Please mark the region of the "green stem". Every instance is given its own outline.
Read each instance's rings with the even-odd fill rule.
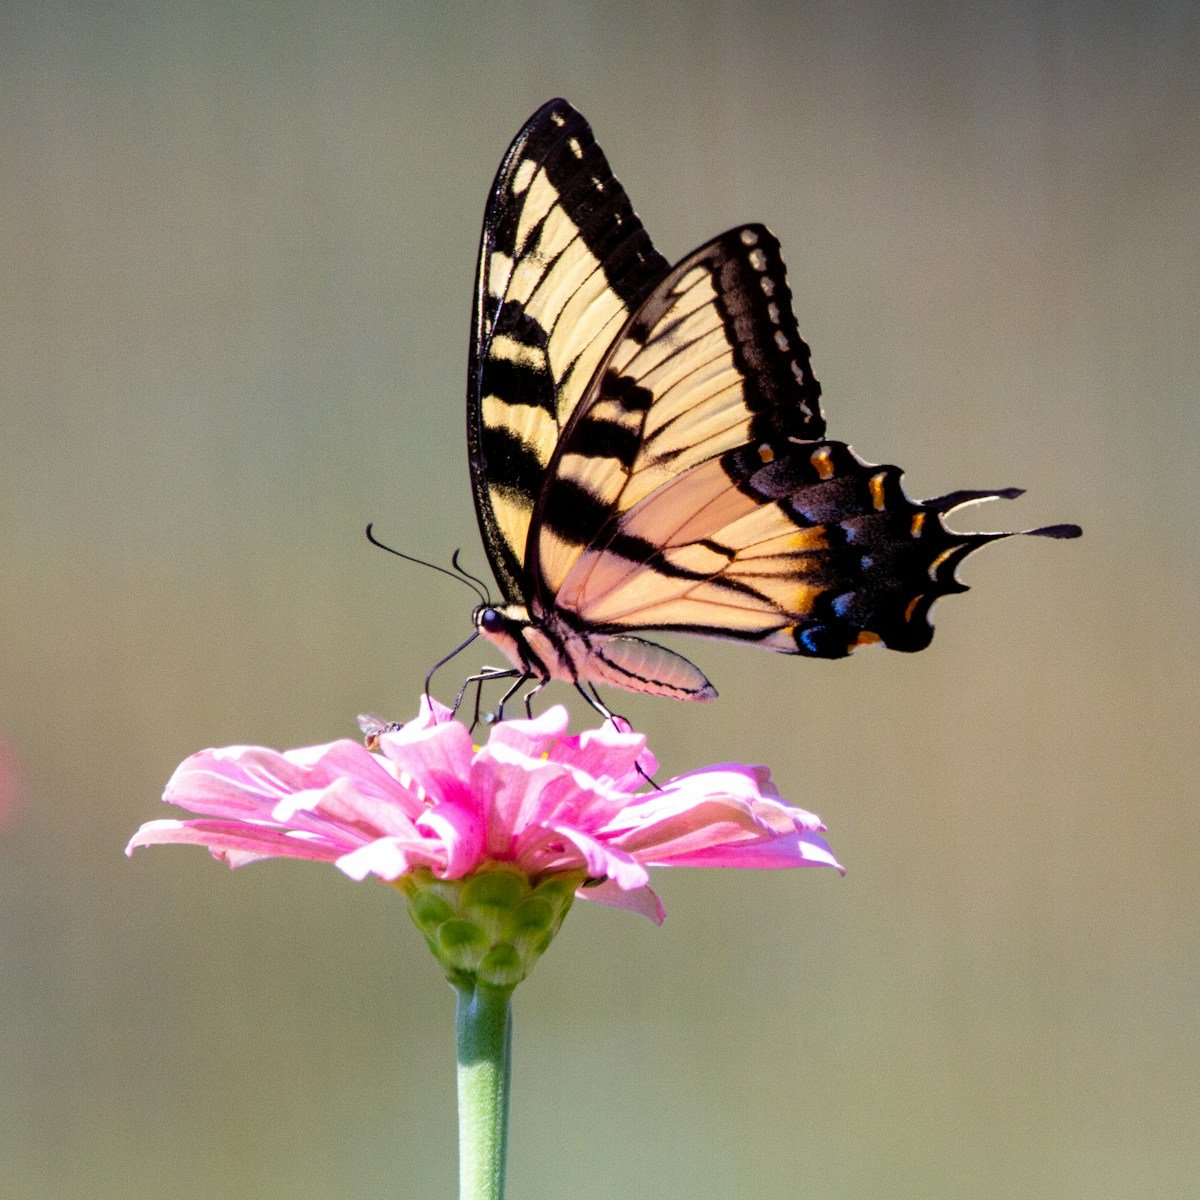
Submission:
[[[480,983],[457,985],[456,1020],[457,1076],[458,1087],[460,1200],[503,1200],[507,1149],[508,1108],[511,1073],[511,987],[499,988]]]

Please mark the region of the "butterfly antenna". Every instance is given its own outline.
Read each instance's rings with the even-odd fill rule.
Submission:
[[[488,604],[488,598],[475,583],[469,582],[464,576],[466,572],[452,571],[440,566],[401,552],[381,542],[373,533],[373,523],[369,523],[366,528],[366,535],[371,544],[407,561],[423,566],[443,574],[462,583],[476,593],[482,603]]]
[[[453,554],[451,560],[453,568],[461,575],[478,586],[483,591],[483,603],[491,605],[490,593],[485,582],[479,579],[467,571],[462,566],[459,561],[459,557],[461,553],[461,549],[456,549]]]

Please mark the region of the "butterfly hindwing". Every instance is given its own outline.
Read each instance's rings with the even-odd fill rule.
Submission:
[[[840,442],[803,443],[786,439],[744,446],[688,470],[651,494],[618,520],[577,558],[556,599],[557,606],[586,628],[611,632],[632,629],[667,629],[755,642],[780,652],[839,658],[867,641],[910,652],[925,647],[933,634],[927,613],[940,596],[965,590],[954,569],[971,550],[1006,534],[958,534],[945,528],[940,514],[961,500],[913,502],[903,493],[898,467],[866,464]],[[970,494],[971,500],[1014,494],[1010,491]]]
[[[799,334],[777,240],[762,225],[750,225],[727,232],[687,256],[653,290],[602,361],[592,385],[563,434],[538,509],[538,539],[531,542],[530,569],[544,603],[551,602],[579,554],[599,536],[601,529],[680,473],[739,445],[783,438],[816,439],[824,432],[819,385],[811,371],[809,348]]]
[[[468,436],[473,492],[488,554],[506,600],[527,599],[523,562],[530,519],[558,438],[593,376],[596,365],[647,292],[669,267],[655,250],[583,118],[565,101],[555,100],[540,108],[513,141],[496,175],[486,210],[478,267],[468,390]]]

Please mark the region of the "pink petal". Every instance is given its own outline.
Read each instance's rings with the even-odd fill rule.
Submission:
[[[720,796],[702,799],[680,796],[660,797],[644,807],[639,822],[614,834],[611,828],[603,831],[613,843],[642,858],[662,859],[664,855],[698,850],[708,846],[763,839],[782,834],[758,821],[750,804]],[[619,817],[623,826],[632,819],[628,810]]]
[[[134,849],[144,846],[163,844],[195,844],[207,847],[213,855],[234,867],[269,858],[284,857],[332,862],[342,852],[342,848],[317,838],[277,828],[241,821],[202,820],[184,821],[167,819],[146,822],[135,834],[127,846],[126,854],[131,855]]]
[[[610,821],[629,805],[631,797],[611,782],[595,779],[585,772],[563,763],[548,764],[556,773],[546,778],[537,794],[528,796],[513,818],[514,836],[518,841],[523,829],[547,827],[561,823],[589,834],[598,834],[606,829]]]
[[[611,846],[600,842],[567,825],[553,825],[551,830],[570,840],[582,853],[589,874],[594,877],[611,879],[623,891],[630,891],[646,886],[649,879],[646,869],[633,856]]]
[[[688,852],[675,853],[661,859],[655,858],[645,860],[652,866],[725,867],[749,869],[779,869],[803,866],[830,866],[845,875],[845,868],[836,860],[831,849],[821,836],[813,832],[797,832],[774,837],[767,841],[732,843],[724,846],[716,845]]]
[[[474,751],[471,737],[465,726],[456,721],[424,725],[415,720],[398,730],[381,735],[379,745],[381,751],[404,783],[411,780],[435,801],[450,800],[462,802],[467,798],[467,782]]]
[[[436,699],[426,693],[422,693],[419,699],[418,710],[418,716],[411,721],[407,722],[404,727],[412,730],[429,728],[453,720],[453,716],[449,708]]]
[[[610,721],[597,729],[584,731],[576,737],[563,738],[550,749],[550,760],[566,762],[596,779],[611,781],[625,781],[632,776],[633,782],[627,790],[636,791],[645,785],[645,780],[636,774],[635,768],[639,761],[648,758],[645,735],[618,731]]]
[[[494,725],[489,736],[488,747],[493,748],[500,746],[508,747],[532,759],[539,759],[548,753],[554,758],[552,750],[556,742],[564,736],[568,727],[569,717],[566,708],[557,704],[536,718],[507,720]]]
[[[271,812],[272,820],[283,825],[320,831],[337,829],[355,841],[391,835],[411,836],[416,829],[411,811],[418,818],[427,811],[411,792],[393,780],[390,795],[385,797],[365,796],[359,791],[359,779],[344,776],[323,789],[302,791],[281,800]]]
[[[478,867],[484,856],[484,823],[475,811],[461,805],[447,802],[426,811],[416,824],[420,830],[433,835],[441,851],[441,864],[433,870],[439,877],[452,879],[460,878]]]
[[[509,859],[514,852],[514,839],[520,830],[545,823],[544,818],[552,806],[554,793],[544,796],[549,785],[569,777],[569,772],[560,764],[528,756],[502,742],[486,746],[477,755],[471,769],[470,788],[478,802],[486,798],[482,806],[486,823],[486,853],[491,857]]]
[[[712,792],[719,791],[725,794],[741,796],[753,802],[757,812],[786,812],[784,825],[822,831],[826,828],[818,816],[783,799],[775,786],[768,767],[757,765],[748,765],[737,763],[722,763],[698,769],[669,781],[665,790]]]
[[[595,902],[611,907],[629,910],[649,918],[657,925],[661,925],[665,919],[665,910],[659,897],[653,889],[648,886],[628,891],[622,889],[611,880],[605,880],[598,884],[579,888],[574,895],[579,899]]]
[[[398,795],[397,783],[381,761],[356,742],[344,740],[285,752],[254,746],[239,746],[201,751],[185,760],[172,775],[164,793],[164,800],[201,814],[222,817],[267,816],[279,801],[306,791],[321,789],[347,777],[353,778],[360,793],[392,800]],[[416,816],[421,808],[418,800],[400,797],[406,808]]]
[[[724,820],[745,828],[748,832],[783,833],[798,828],[821,830],[825,828],[814,815],[763,793],[756,769],[735,764],[723,764],[671,779],[662,789],[635,799],[605,830],[615,835],[627,834],[640,844],[662,839],[663,833],[649,833],[653,826],[673,821],[680,827],[675,836],[690,829],[699,833],[709,821],[720,821],[723,808]]]
[[[332,861],[353,879],[373,875],[393,881],[419,865],[444,878],[462,878],[490,859],[514,862],[532,875],[581,868],[601,882],[579,893],[588,900],[633,909],[661,922],[663,906],[648,885],[648,865],[713,866],[764,869],[821,865],[843,870],[820,833],[823,827],[815,815],[785,802],[765,768],[728,763],[693,771],[650,791],[642,774],[656,765],[641,736],[609,724],[574,736],[567,733],[567,711],[557,706],[536,719],[502,722],[492,729],[488,745],[476,752],[469,731],[438,702],[423,699],[418,719],[379,738],[379,754],[347,740],[282,752],[247,745],[201,752],[186,760],[172,777],[164,797],[203,815],[200,820],[150,822],[137,832],[128,847],[168,843],[200,844],[233,866],[276,856]]]
[[[336,859],[336,866],[352,879],[361,881],[371,874],[390,882],[416,867],[426,867],[437,872],[444,862],[444,855],[439,844],[422,839],[414,841],[393,837],[377,839]]]

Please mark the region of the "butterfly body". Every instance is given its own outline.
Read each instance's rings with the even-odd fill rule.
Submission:
[[[963,492],[919,502],[904,495],[899,467],[866,463],[842,442],[826,440],[820,388],[798,329],[777,240],[763,225],[744,225],[712,239],[672,267],[654,248],[582,117],[560,99],[534,113],[508,150],[489,195],[479,260],[468,392],[468,439],[473,490],[484,543],[505,603],[476,609],[475,630],[503,650],[520,677],[604,685],[698,701],[717,694],[698,667],[637,635],[649,631],[685,632],[812,657],[840,657],[871,641],[899,650],[921,650],[933,637],[928,612],[940,596],[964,590],[954,567],[973,550],[1008,533],[960,534],[944,526],[941,515],[964,502],[1018,494],[1016,489]],[[1075,537],[1074,525],[1025,532]]]
[[[572,627],[562,615],[553,611],[534,618],[523,605],[484,606],[476,608],[473,619],[478,632],[502,650],[522,675],[544,681],[554,679],[578,685],[610,686],[678,699],[700,701],[716,698],[716,691],[696,665],[661,646],[631,635],[606,633]]]

